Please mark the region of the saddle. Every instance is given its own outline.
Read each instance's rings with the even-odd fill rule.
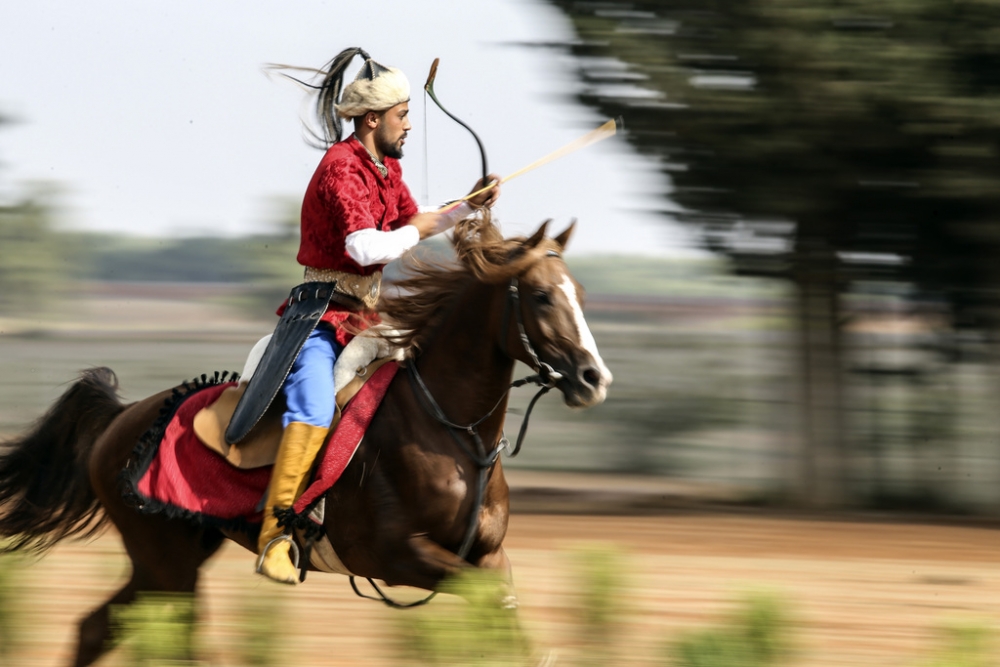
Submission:
[[[198,440],[208,448],[222,456],[229,464],[241,469],[250,469],[271,465],[275,462],[283,431],[281,420],[285,405],[283,400],[275,400],[250,432],[238,444],[229,444],[225,437],[227,427],[254,371],[253,357],[266,343],[266,337],[254,347],[240,383],[222,391],[218,399],[198,412],[193,419],[193,428]],[[335,414],[329,430],[328,440],[340,420],[344,408],[374,373],[386,362],[399,359],[403,351],[390,349],[384,341],[373,336],[356,336],[337,359],[334,370],[336,401]]]

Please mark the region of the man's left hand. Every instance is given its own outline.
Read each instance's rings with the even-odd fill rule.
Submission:
[[[489,174],[484,183],[483,179],[479,179],[470,192],[475,192],[481,189],[490,183],[494,184],[491,188],[468,200],[469,204],[477,208],[483,207],[492,208],[498,199],[500,192],[500,184],[501,178],[496,174]]]

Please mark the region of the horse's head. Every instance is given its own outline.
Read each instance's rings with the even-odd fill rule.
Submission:
[[[562,391],[566,404],[571,407],[589,407],[603,402],[613,377],[602,359],[583,313],[584,290],[571,274],[562,256],[575,223],[554,238],[546,238],[547,221],[530,237],[513,250],[516,263],[525,267],[509,283],[507,308],[510,313],[505,316],[506,328],[503,333],[508,354],[546,375],[553,372],[554,385]]]
[[[454,229],[452,240],[458,262],[425,261],[412,255],[404,268],[405,279],[397,282],[394,296],[383,296],[381,311],[399,332],[391,337],[396,344],[408,349],[408,357],[422,356],[434,345],[449,345],[448,354],[470,353],[471,341],[481,344],[483,332],[490,336],[508,358],[523,361],[563,392],[566,403],[572,407],[589,407],[603,401],[612,378],[600,355],[582,312],[583,290],[570,273],[561,256],[574,226],[553,239],[545,237],[546,222],[529,238],[504,239],[498,228],[486,214],[460,222]],[[444,344],[439,333],[442,329],[451,331]],[[477,308],[489,311],[476,315]],[[451,307],[459,299],[460,308]]]

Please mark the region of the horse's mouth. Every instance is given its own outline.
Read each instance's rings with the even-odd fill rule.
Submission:
[[[606,399],[608,388],[612,380],[610,372],[602,368],[590,367],[579,369],[575,375],[569,374],[557,384],[562,391],[565,403],[568,407],[581,409],[592,407],[601,403]]]

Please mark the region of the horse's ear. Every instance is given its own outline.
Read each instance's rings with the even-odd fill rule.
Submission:
[[[564,250],[574,230],[577,220],[574,218],[568,227],[553,240],[557,243],[561,250]]]
[[[524,246],[527,248],[534,248],[544,239],[548,224],[552,221],[547,218],[533,235],[525,241]]]

